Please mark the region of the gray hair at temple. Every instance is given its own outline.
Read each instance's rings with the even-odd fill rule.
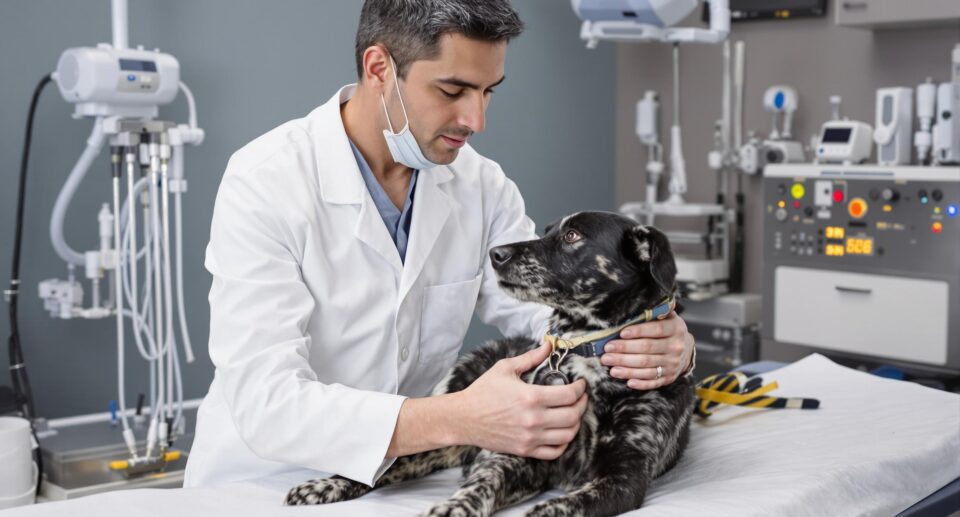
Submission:
[[[494,42],[507,41],[518,36],[523,30],[524,26],[509,0],[366,0],[362,8],[356,37],[355,54],[358,77],[362,78],[362,58],[367,48],[380,43],[390,52],[396,62],[399,76],[403,78],[413,61],[435,58],[439,52],[439,39],[443,34],[458,33],[472,39]]]

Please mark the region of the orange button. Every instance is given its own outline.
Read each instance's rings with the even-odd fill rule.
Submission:
[[[848,207],[848,211],[852,218],[860,218],[864,216],[867,212],[868,208],[867,203],[861,198],[855,198],[850,201]]]
[[[942,223],[940,222],[934,222],[932,225],[932,230],[933,232],[938,234],[942,232]]]

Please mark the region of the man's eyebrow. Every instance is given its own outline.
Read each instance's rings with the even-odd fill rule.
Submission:
[[[481,89],[479,85],[454,77],[450,78],[446,78],[438,79],[436,82],[464,88],[474,89],[478,90]],[[506,79],[505,74],[497,81],[491,85],[488,89],[497,86],[502,83]]]

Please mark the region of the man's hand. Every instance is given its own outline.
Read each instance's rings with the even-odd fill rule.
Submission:
[[[693,336],[688,333],[685,322],[673,311],[665,319],[652,321],[629,326],[621,331],[620,338],[612,341],[605,345],[605,353],[601,357],[602,364],[612,367],[610,373],[612,377],[626,379],[629,387],[640,390],[652,390],[672,383],[681,375],[687,372],[691,364],[694,345]],[[661,376],[657,377],[659,365]]]
[[[458,431],[457,441],[490,450],[544,460],[553,460],[561,455],[578,432],[581,418],[587,407],[586,383],[582,380],[563,386],[528,385],[519,378],[521,374],[541,364],[549,355],[551,347],[545,344],[518,357],[500,360],[462,392],[451,394],[458,397],[458,413],[462,418]]]

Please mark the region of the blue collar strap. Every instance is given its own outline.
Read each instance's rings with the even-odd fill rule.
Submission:
[[[645,310],[640,316],[614,329],[606,329],[567,339],[555,335],[549,332],[543,338],[550,343],[554,351],[565,349],[572,353],[586,357],[600,357],[604,352],[604,346],[609,342],[619,337],[621,331],[628,326],[666,317],[675,308],[675,298],[672,296],[665,299],[654,308]]]

